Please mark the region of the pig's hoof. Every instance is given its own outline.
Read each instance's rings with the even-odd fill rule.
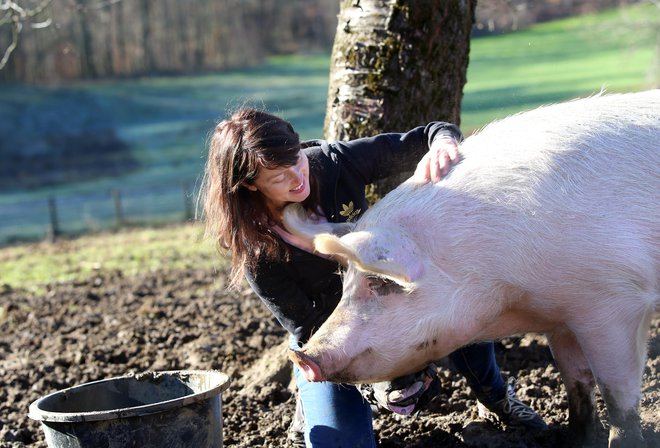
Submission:
[[[620,431],[614,428],[611,428],[609,438],[609,448],[646,448],[647,446],[640,431]]]

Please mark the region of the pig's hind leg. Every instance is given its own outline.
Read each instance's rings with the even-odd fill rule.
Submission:
[[[547,334],[550,347],[554,358],[563,380],[567,394],[569,409],[569,428],[575,437],[575,446],[589,446],[595,443],[599,434],[604,432],[597,414],[595,396],[595,381],[591,369],[583,352],[574,334],[568,328]]]
[[[615,315],[610,314],[609,320],[599,320],[600,326],[591,322],[588,333],[579,338],[581,346],[586,356],[607,407],[610,425],[609,448],[636,447],[646,446],[642,436],[639,409],[643,371],[647,352],[648,333],[652,316],[652,310],[646,310],[635,313],[621,311]]]

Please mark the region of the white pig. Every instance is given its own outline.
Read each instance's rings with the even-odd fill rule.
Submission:
[[[462,161],[439,183],[419,185],[410,179],[384,197],[352,227],[306,222],[298,205],[289,206],[284,216],[290,231],[314,239],[316,251],[346,260],[343,296],[336,310],[301,350],[289,353],[309,380],[360,383],[389,380],[417,370],[467,344],[528,332],[545,332],[569,396],[569,426],[581,440],[592,440],[599,424],[593,395],[596,383],[606,403],[610,422],[610,446],[643,446],[638,409],[650,322],[660,306],[660,89],[638,93],[602,95],[539,108],[488,125],[461,145]]]

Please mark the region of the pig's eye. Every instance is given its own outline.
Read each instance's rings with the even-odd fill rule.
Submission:
[[[380,276],[373,275],[367,277],[369,287],[376,295],[381,296],[385,296],[391,294],[399,294],[404,292],[402,286],[391,280]]]

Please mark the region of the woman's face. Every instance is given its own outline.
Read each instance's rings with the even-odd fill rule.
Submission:
[[[297,163],[293,166],[270,169],[264,168],[260,168],[254,183],[245,186],[252,191],[258,191],[266,197],[266,202],[269,208],[274,212],[278,214],[287,203],[304,201],[310,195],[309,176],[309,166],[308,159],[304,152],[300,151]]]

